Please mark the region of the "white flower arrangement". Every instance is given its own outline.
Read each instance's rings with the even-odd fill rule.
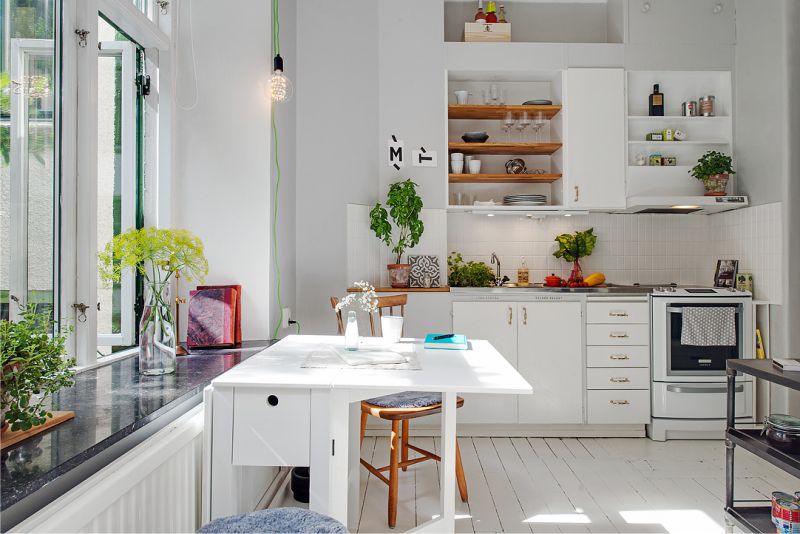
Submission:
[[[367,282],[363,281],[354,282],[354,286],[361,291],[349,293],[337,303],[335,310],[338,312],[345,308],[349,307],[357,302],[361,309],[368,313],[372,313],[377,309],[378,299],[373,286]]]

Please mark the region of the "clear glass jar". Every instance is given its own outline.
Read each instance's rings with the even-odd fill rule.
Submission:
[[[169,300],[169,284],[161,283],[146,284],[147,294],[139,326],[139,373],[145,375],[163,375],[175,372],[176,366],[176,344],[177,346],[175,323]]]
[[[355,311],[349,311],[345,333],[345,350],[354,351],[358,350],[359,342],[359,334],[358,329],[357,316]]]

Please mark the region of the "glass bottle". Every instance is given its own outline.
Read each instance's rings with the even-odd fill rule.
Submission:
[[[500,23],[507,23],[508,21],[506,17],[505,9],[503,4],[500,4],[499,9],[497,13],[497,22]]]
[[[491,1],[487,3],[486,19],[486,23],[495,23],[499,20],[496,14],[496,6],[495,2]]]
[[[359,334],[358,329],[357,316],[355,311],[349,311],[348,314],[347,323],[345,333],[345,349],[349,351],[354,351],[358,350],[359,340]]]
[[[518,277],[517,281],[518,285],[523,286],[527,286],[529,283],[529,269],[528,269],[525,257],[522,256],[521,265],[518,269]]]
[[[482,0],[479,0],[478,4],[478,10],[474,18],[475,23],[476,22],[486,22],[486,16],[483,10],[482,4]]]

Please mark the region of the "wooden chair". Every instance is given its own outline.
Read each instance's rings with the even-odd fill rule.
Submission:
[[[390,452],[389,465],[377,468],[362,458],[360,463],[377,478],[389,486],[388,510],[388,523],[391,529],[396,526],[398,490],[398,469],[406,471],[408,466],[428,460],[442,461],[440,456],[409,443],[410,420],[417,418],[440,413],[442,408],[440,393],[406,391],[401,393],[368,399],[361,403],[360,439],[362,443],[369,415],[391,421]],[[404,317],[405,307],[407,303],[407,294],[378,297],[377,311],[380,318],[388,307],[389,315],[394,315],[394,307],[400,307],[400,315]],[[468,502],[468,491],[458,443],[456,443],[456,475],[459,492],[463,502]],[[339,336],[344,334],[344,324],[341,311],[336,311]],[[371,335],[376,336],[374,316],[370,314]],[[422,457],[409,460],[409,449],[418,452]],[[339,301],[338,297],[331,297],[331,304],[334,310]],[[463,407],[464,402],[463,398],[457,397],[457,408]],[[388,478],[382,473],[389,471]]]

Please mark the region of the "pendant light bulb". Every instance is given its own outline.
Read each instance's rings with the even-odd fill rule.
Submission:
[[[276,55],[274,59],[273,72],[270,81],[270,97],[275,102],[283,102],[287,101],[292,97],[293,91],[293,87],[290,79],[283,73],[283,60],[280,55]]]

